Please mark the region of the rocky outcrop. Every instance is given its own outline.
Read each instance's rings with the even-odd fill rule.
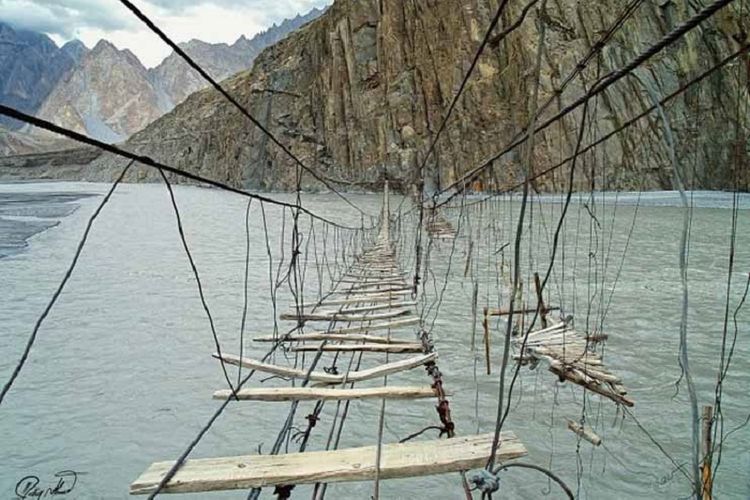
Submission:
[[[257,58],[253,69],[225,81],[226,88],[300,158],[323,174],[352,181],[373,181],[387,168],[392,176],[407,184],[415,180],[419,163],[497,7],[497,0],[337,0],[324,15],[265,51]],[[540,16],[534,9],[520,29],[487,49],[428,166],[436,183],[445,186],[501,148],[528,122],[540,23],[544,23],[547,35],[541,70],[541,101],[554,96],[563,79],[625,8],[620,0],[592,2],[556,0]],[[133,137],[127,146],[175,166],[240,186],[287,189],[293,185],[294,164],[214,90],[204,90],[191,95],[183,104]],[[668,105],[666,111],[674,136],[678,162],[687,173],[689,188],[731,188],[736,176],[747,175],[747,129],[734,134],[738,99],[747,101],[747,56]],[[748,18],[738,14],[750,10],[750,0],[738,0],[590,104],[584,145],[610,131],[737,49],[739,39],[750,30]],[[664,125],[655,114],[581,159],[575,184],[586,189],[642,189],[674,187]],[[646,1],[638,9],[598,57],[545,112],[546,117],[575,99],[601,75],[618,68],[696,11],[692,2]],[[535,173],[545,169],[572,153],[581,113],[574,113],[537,136],[531,164]],[[475,188],[506,187],[520,179],[520,150],[499,159],[477,182]],[[567,186],[565,167],[534,183],[539,190],[559,190]],[[525,2],[511,0],[498,32],[519,17]],[[103,156],[91,168],[109,164]],[[307,187],[318,185],[306,176]]]
[[[59,81],[65,78],[71,70],[88,50],[77,40],[67,43],[60,49],[47,35],[14,28],[7,24],[0,22],[0,84],[0,102],[31,114],[35,113]],[[21,128],[24,124],[0,115],[0,125],[13,130]]]

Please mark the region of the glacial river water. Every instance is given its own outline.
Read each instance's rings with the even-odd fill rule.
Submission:
[[[122,185],[96,223],[67,288],[42,327],[24,370],[0,410],[0,498],[14,498],[20,480],[38,477],[40,488],[53,487],[61,470],[77,472],[72,492],[54,498],[126,499],[129,484],[152,462],[177,458],[218,407],[210,394],[226,385],[218,365],[210,355],[215,349],[164,185]],[[580,419],[584,398],[580,387],[559,383],[543,366],[534,371],[523,369],[514,390],[506,429],[514,431],[529,449],[524,461],[544,465],[563,478],[582,499],[685,498],[691,489],[678,467],[686,468],[690,457],[689,406],[684,382],[676,394],[681,294],[677,255],[683,214],[675,193],[603,195],[571,205],[547,299],[574,316],[577,328],[596,327],[605,311],[606,366],[622,377],[636,405],[626,416],[611,401],[588,395],[585,400],[587,418],[605,443],[596,449],[567,430],[565,418]],[[458,433],[491,432],[495,421],[503,324],[492,324],[493,375],[486,375],[481,343],[471,349],[473,280],[479,284],[480,307],[507,301],[506,272],[496,274],[508,260],[519,202],[505,200],[481,212],[475,206],[462,222],[460,238],[431,245],[429,262],[436,281],[428,278],[426,305],[431,305],[450,272],[440,308],[428,310]],[[6,382],[40,313],[65,273],[87,220],[109,186],[101,184],[71,183],[0,184],[0,382]],[[179,186],[175,188],[186,232],[224,351],[237,353],[242,310],[245,251],[245,199],[214,190]],[[701,405],[713,402],[724,324],[732,196],[720,193],[693,193],[689,269],[689,342],[691,369]],[[729,345],[737,328],[737,340],[722,397],[725,439],[716,480],[716,499],[750,499],[750,426],[741,427],[750,414],[750,303],[735,313],[750,272],[750,198],[739,199],[735,267],[729,301]],[[232,403],[196,448],[193,458],[268,452],[287,413],[286,403]],[[247,336],[271,334],[274,326],[269,287],[269,265],[259,205],[252,208]],[[522,269],[527,283],[532,270],[543,272],[549,259],[551,234],[560,211],[559,196],[534,200]],[[458,473],[433,477],[384,481],[382,499],[463,499]],[[392,442],[438,421],[432,402],[388,402],[384,441]],[[498,498],[563,498],[559,489],[534,471],[511,469],[503,474]],[[359,401],[351,405],[340,447],[374,444],[380,401]],[[317,259],[312,249],[301,258],[307,261],[306,297],[317,297],[319,268],[325,289],[331,284],[321,256],[335,236],[316,224]],[[361,225],[361,217],[332,195],[307,195],[303,203],[312,210],[342,223]],[[281,252],[279,234],[290,227],[277,208],[265,207],[275,274]],[[336,407],[327,404],[313,433],[309,449],[324,448]],[[330,486],[328,498],[370,498],[372,482]],[[423,369],[390,377],[390,384],[428,384]],[[374,215],[380,209],[379,195],[352,195],[352,199]],[[186,495],[177,498],[245,498],[245,492]],[[260,358],[268,346],[247,341],[244,355]],[[292,303],[288,292],[279,292],[279,313]],[[301,425],[313,406],[302,404],[296,422]],[[293,498],[310,498],[310,487],[298,487]],[[451,211],[456,226],[460,210]]]

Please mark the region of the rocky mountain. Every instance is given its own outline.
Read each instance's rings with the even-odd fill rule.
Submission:
[[[174,52],[157,67],[147,70],[130,50],[120,50],[103,39],[55,86],[38,111],[37,115],[58,124],[110,143],[121,142],[173,108],[190,94],[209,85]],[[195,39],[180,46],[215,79],[220,81],[231,75],[250,68],[255,57],[269,44],[281,39],[295,29],[320,15],[322,11],[316,9],[307,14],[273,27],[250,40],[242,36],[233,44],[210,44]],[[30,128],[31,134],[48,135]]]
[[[323,174],[341,179],[373,181],[388,167],[391,177],[408,184],[415,182],[417,167],[498,5],[496,0],[444,0],[428,4],[395,0],[337,0],[324,15],[265,51],[257,58],[253,69],[225,81],[227,89],[298,156]],[[503,40],[489,46],[428,166],[442,187],[502,148],[529,121],[540,23],[545,25],[546,41],[541,60],[540,102],[555,96],[563,80],[625,8],[620,0],[589,2],[562,0],[549,3],[541,15],[533,9],[522,27]],[[183,104],[133,137],[127,146],[169,164],[239,186],[290,188],[294,178],[294,164],[215,91],[209,89],[192,94]],[[673,101],[667,107],[678,161],[685,166],[689,188],[717,189],[730,187],[736,174],[747,190],[750,154],[746,130],[734,133],[738,99],[748,101],[748,54]],[[750,8],[747,0],[741,0],[722,11],[591,103],[583,145],[608,133],[738,49],[742,34],[750,32],[750,18],[739,13]],[[576,185],[588,189],[673,189],[672,166],[663,123],[655,112],[580,160]],[[579,97],[598,77],[619,68],[697,11],[692,3],[644,1],[593,62],[544,113],[543,120]],[[536,137],[532,164],[535,173],[551,167],[574,151],[581,113],[572,113]],[[479,188],[512,186],[520,177],[520,150],[496,160],[475,185]],[[534,184],[540,190],[561,190],[567,186],[567,166]],[[525,2],[512,1],[496,34],[520,17]],[[92,165],[92,171],[106,172],[110,161],[105,155]],[[306,176],[307,187],[318,185]]]
[[[0,21],[0,86],[0,102],[19,109],[27,113],[35,113],[59,81],[65,78],[87,51],[86,47],[79,41],[72,41],[60,48],[46,35],[26,30],[16,29]],[[20,128],[23,124],[5,117],[0,117],[0,125],[13,130]]]
[[[180,44],[181,48],[214,78],[218,81],[250,68],[254,60],[262,50],[284,38],[290,33],[322,14],[324,10],[314,9],[304,15],[299,15],[292,19],[284,20],[279,26],[275,25],[249,40],[243,35],[233,44],[211,44],[198,40],[192,40],[186,43]],[[196,91],[207,87],[206,81],[174,52],[160,64],[149,71],[150,80],[168,102],[170,109]]]
[[[109,42],[102,40],[87,54],[66,79],[53,90],[37,113],[39,117],[107,142],[120,142],[136,131],[141,129],[166,112],[168,108],[150,82],[147,71],[133,53],[128,50],[119,50]]]
[[[323,15],[260,54],[251,70],[224,81],[227,89],[300,158],[326,176],[372,183],[387,168],[392,179],[413,185],[420,162],[498,5],[497,0],[442,0],[438,2],[404,2],[400,0],[337,0]],[[512,0],[427,167],[439,185],[445,186],[501,149],[530,120],[541,25],[547,36],[541,58],[540,102],[553,98],[540,122],[574,101],[601,76],[618,69],[701,8],[695,2],[643,1],[592,63],[558,96],[562,82],[626,8],[620,0],[548,2],[544,13],[532,8],[525,22],[502,41],[497,35],[521,17],[526,2]],[[688,188],[718,189],[750,186],[748,130],[735,127],[738,109],[748,109],[748,53],[665,106],[673,141],[667,141],[666,125],[655,112],[581,158],[574,184],[581,189],[673,189],[671,150],[686,173]],[[280,189],[293,187],[295,165],[214,90],[208,89],[193,93],[186,101],[130,139],[126,147],[174,166],[238,186]],[[583,137],[584,145],[617,129],[664,96],[669,95],[736,50],[750,31],[750,18],[740,15],[750,9],[750,0],[737,0],[591,102]],[[537,135],[531,161],[534,174],[550,168],[573,153],[582,114],[575,111]],[[522,149],[496,159],[475,184],[476,189],[511,186],[520,180]],[[109,179],[121,162],[103,154],[79,174],[88,179]],[[537,190],[561,190],[567,188],[567,166],[535,182]],[[132,178],[159,181],[154,172],[144,168]],[[305,175],[306,188],[321,187]]]

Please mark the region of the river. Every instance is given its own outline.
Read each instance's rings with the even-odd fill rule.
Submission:
[[[126,498],[129,484],[152,462],[177,458],[218,407],[210,394],[226,385],[212,353],[216,349],[179,236],[164,185],[120,185],[97,221],[67,287],[41,329],[28,362],[0,410],[0,498],[15,498],[18,481],[36,475],[41,487],[54,487],[58,471],[76,471],[74,490],[57,498]],[[547,300],[574,315],[576,327],[593,329],[605,314],[606,366],[622,377],[635,403],[631,417],[597,396],[585,396],[587,420],[605,441],[598,449],[567,431],[565,418],[580,419],[583,393],[580,387],[561,384],[545,369],[521,370],[505,429],[515,431],[530,451],[524,460],[551,468],[584,499],[683,498],[691,487],[673,463],[685,468],[690,458],[689,406],[684,382],[676,392],[681,298],[678,252],[683,213],[676,193],[608,194],[574,200],[563,233]],[[519,201],[504,199],[489,206],[447,211],[462,236],[430,245],[428,292],[423,299],[450,398],[458,434],[492,431],[495,421],[503,324],[492,324],[493,374],[486,375],[481,344],[472,352],[472,281],[479,283],[481,307],[507,300],[506,272],[496,273],[510,259]],[[87,221],[109,186],[100,183],[0,183],[0,382],[7,380],[37,319],[66,271]],[[243,302],[246,199],[211,189],[176,185],[175,190],[186,233],[224,351],[237,353]],[[701,405],[713,403],[725,313],[732,195],[725,193],[691,193],[693,207],[690,232],[688,333],[691,368]],[[740,427],[750,414],[750,304],[737,312],[737,342],[722,398],[725,432],[739,428],[726,439],[716,480],[716,499],[750,499],[750,426]],[[194,458],[267,452],[289,408],[285,403],[231,403],[192,454]],[[271,334],[274,326],[265,231],[259,204],[251,205],[249,291],[247,336]],[[533,271],[545,272],[550,253],[551,237],[561,205],[559,195],[532,201],[522,267],[525,284]],[[383,482],[381,498],[463,498],[458,474]],[[739,197],[735,268],[730,296],[729,340],[735,332],[733,318],[750,272],[750,196]],[[431,402],[388,402],[384,441],[393,442],[426,426],[439,424]],[[377,433],[380,401],[356,401],[349,413],[341,447],[373,444]],[[502,475],[500,498],[563,498],[559,490],[533,471],[511,469]],[[335,236],[315,223],[316,239],[301,261],[307,263],[305,286],[307,301],[331,284],[321,256]],[[333,195],[304,195],[304,205],[312,211],[348,225],[361,226],[363,219]],[[288,235],[282,250],[279,234],[290,231],[291,218],[275,207],[265,207],[274,274],[281,254],[289,251]],[[329,498],[370,498],[372,483],[331,485]],[[336,405],[328,405],[313,433],[310,450],[324,446]],[[429,383],[423,370],[392,376],[388,383],[418,385]],[[379,195],[351,195],[352,200],[374,216],[380,209]],[[400,250],[408,271],[413,265],[411,235],[405,222]],[[246,342],[245,355],[259,358],[269,346]],[[242,492],[228,492],[177,498],[244,498]],[[285,311],[292,300],[287,289],[279,291],[279,312]],[[303,422],[313,405],[302,405],[297,423]],[[309,497],[310,487],[298,487],[293,497]],[[430,308],[446,282],[440,308]],[[270,194],[273,198],[294,201],[289,194]]]

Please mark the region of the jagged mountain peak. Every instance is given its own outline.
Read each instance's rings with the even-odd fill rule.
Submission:
[[[64,79],[85,53],[85,49],[75,45],[66,46],[59,48],[47,35],[16,27],[0,21],[0,72],[0,102],[28,113],[35,113],[60,80]],[[16,130],[24,126],[23,123],[4,117],[0,117],[0,125]]]

